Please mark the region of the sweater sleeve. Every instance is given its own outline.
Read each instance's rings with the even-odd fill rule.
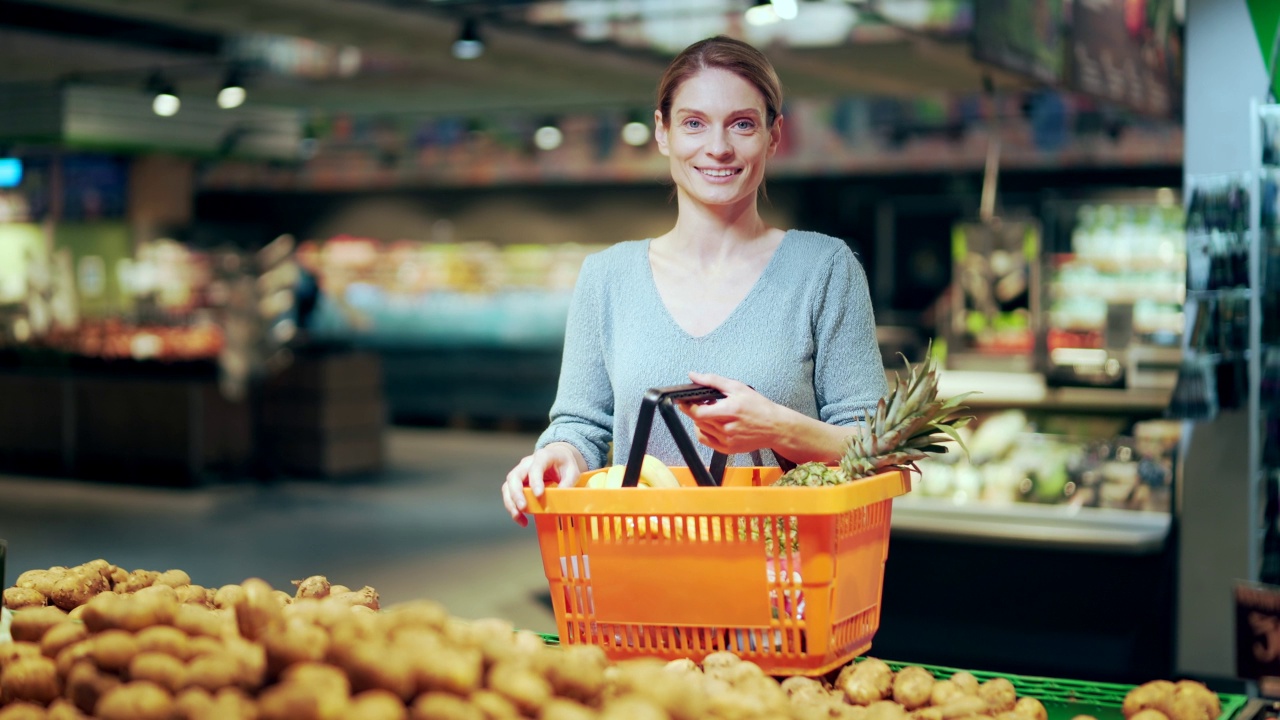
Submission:
[[[604,274],[597,258],[588,257],[581,269],[569,307],[562,360],[556,396],[550,411],[550,424],[534,445],[538,450],[553,442],[568,442],[581,452],[591,470],[602,467],[606,461],[613,422],[613,398],[612,387],[605,361],[603,339],[604,313]]]
[[[861,263],[846,245],[838,248],[831,264],[825,288],[819,290],[816,298],[814,380],[819,419],[830,424],[846,426],[855,424],[872,415],[878,400],[889,392],[879,348],[867,279]]]

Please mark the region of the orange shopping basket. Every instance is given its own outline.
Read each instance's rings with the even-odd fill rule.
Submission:
[[[540,499],[527,490],[528,510],[534,519],[562,645],[600,645],[613,660],[647,657],[701,660],[712,652],[731,651],[774,675],[821,675],[866,652],[878,627],[893,498],[911,490],[907,471],[890,472],[844,484],[824,487],[770,487],[783,473],[776,467],[725,467],[725,456],[715,453],[710,468],[703,467],[671,401],[717,397],[713,389],[687,385],[649,390],[643,404],[621,489],[548,488]],[[689,467],[671,469],[684,488],[675,489],[635,489],[655,409],[661,413]]]

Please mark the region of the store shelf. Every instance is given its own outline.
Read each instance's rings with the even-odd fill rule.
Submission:
[[[998,505],[978,503],[958,505],[949,500],[908,496],[895,501],[892,520],[892,531],[895,535],[971,543],[1137,555],[1154,554],[1162,550],[1170,529],[1170,515],[1163,513],[1080,507],[1025,504]]]
[[[966,400],[965,404],[975,409],[1012,408],[1031,408],[1059,411],[1081,411],[1093,413],[1158,413],[1168,407],[1173,387],[1112,389],[1081,387],[1050,387],[1042,374],[954,370],[947,370],[939,379],[939,394],[944,397],[951,397],[964,392],[977,392]]]

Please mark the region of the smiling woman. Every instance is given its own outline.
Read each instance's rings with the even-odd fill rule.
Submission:
[[[622,242],[587,259],[580,273],[569,314],[561,374],[549,425],[530,454],[513,467],[502,487],[504,504],[515,521],[525,524],[525,485],[539,495],[549,481],[572,487],[582,473],[609,463],[610,443],[621,458],[629,448],[645,390],[690,382],[716,388],[725,397],[713,403],[684,405],[684,422],[701,443],[704,463],[714,450],[727,454],[732,465],[837,460],[848,436],[887,391],[863,266],[842,240],[812,232],[767,226],[756,204],[769,160],[778,149],[782,126],[782,89],[770,61],[745,41],[719,36],[690,45],[673,60],[658,85],[654,138],[668,161],[679,210],[673,228],[659,237]],[[668,466],[683,460],[672,438],[653,436],[647,450]]]

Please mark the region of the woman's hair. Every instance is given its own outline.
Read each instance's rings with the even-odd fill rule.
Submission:
[[[701,70],[715,68],[732,72],[753,85],[764,97],[766,112],[766,125],[771,128],[781,113],[782,93],[780,81],[770,61],[756,48],[745,42],[721,35],[699,41],[685,48],[670,64],[660,80],[657,93],[657,108],[661,112],[664,125],[670,126],[670,114],[674,96],[683,83]]]

